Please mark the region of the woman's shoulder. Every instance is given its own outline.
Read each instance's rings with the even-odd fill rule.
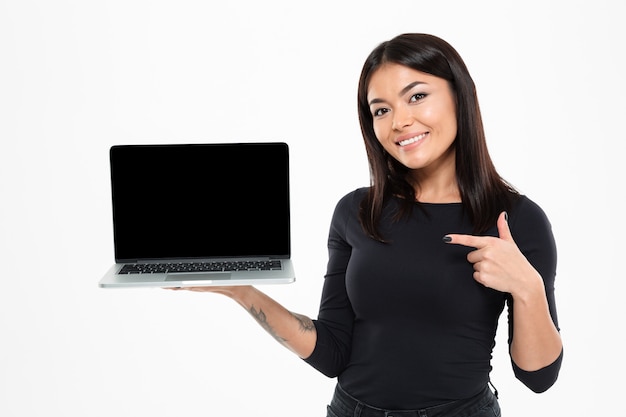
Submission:
[[[514,201],[509,216],[509,223],[512,225],[516,225],[520,227],[545,226],[550,227],[550,222],[545,212],[540,205],[526,195],[524,194],[518,194]]]
[[[351,214],[358,210],[360,206],[361,202],[365,197],[369,191],[370,187],[362,187],[353,190],[347,193],[340,198],[336,204],[335,213]]]
[[[355,205],[353,204],[359,205],[362,199],[366,196],[369,191],[370,187],[361,187],[353,190],[343,195],[338,201],[337,205],[340,206],[351,205]]]

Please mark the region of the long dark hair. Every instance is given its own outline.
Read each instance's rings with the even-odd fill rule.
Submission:
[[[403,34],[381,44],[373,50],[364,63],[358,86],[358,114],[370,166],[371,186],[368,194],[361,203],[360,220],[365,232],[375,239],[385,241],[378,227],[383,208],[392,196],[397,195],[404,200],[399,217],[407,215],[417,203],[414,187],[407,181],[408,168],[397,161],[387,153],[377,139],[373,127],[373,119],[367,99],[368,88],[371,75],[385,63],[395,63],[448,80],[456,100],[457,135],[453,145],[456,149],[456,175],[464,210],[474,227],[474,233],[481,233],[493,226],[500,212],[509,209],[513,197],[518,193],[497,172],[488,153],[475,85],[463,60],[455,49],[445,41],[435,36],[426,34]]]

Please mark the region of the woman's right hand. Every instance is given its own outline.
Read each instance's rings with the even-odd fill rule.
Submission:
[[[164,289],[176,291],[208,292],[222,294],[234,299],[239,295],[251,290],[254,287],[250,286],[201,286],[195,287],[169,287]]]

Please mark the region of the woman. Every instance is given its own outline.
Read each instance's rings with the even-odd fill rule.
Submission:
[[[387,416],[399,411],[412,416],[500,416],[496,397],[489,388],[490,360],[500,313],[508,306],[510,355],[515,376],[536,393],[548,389],[558,376],[563,354],[554,299],[556,251],[550,225],[543,211],[528,198],[518,193],[497,174],[488,153],[474,84],[462,59],[450,45],[436,36],[406,33],[378,46],[365,61],[358,88],[358,111],[371,171],[371,187],[353,191],[340,200],[333,216],[329,238],[329,261],[317,320],[292,313],[253,287],[196,288],[192,290],[221,292],[245,307],[274,337],[328,377],[338,377],[336,392],[328,408],[328,416]]]

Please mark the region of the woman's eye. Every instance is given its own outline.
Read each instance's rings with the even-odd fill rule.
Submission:
[[[409,101],[412,102],[417,102],[425,98],[426,96],[426,94],[422,93],[417,93],[411,96]]]
[[[386,108],[381,108],[373,111],[373,113],[374,117],[378,117],[382,116],[388,112],[390,110]]]

